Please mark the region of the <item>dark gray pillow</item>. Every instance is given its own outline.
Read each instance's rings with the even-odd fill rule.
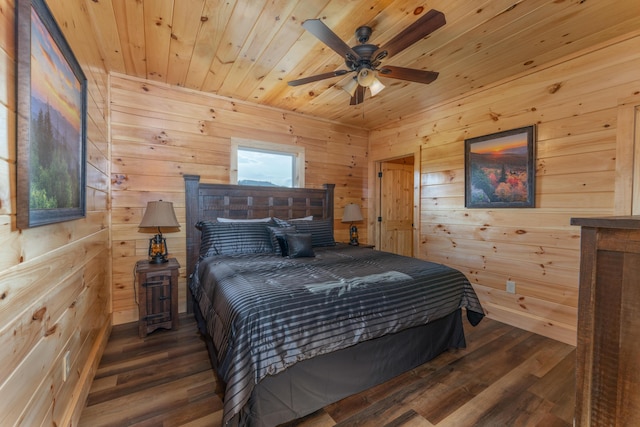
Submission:
[[[287,255],[289,258],[308,257],[316,257],[312,247],[312,235],[308,233],[289,233],[284,235],[284,239],[286,240],[286,245]]]
[[[287,249],[283,249],[283,245],[286,248],[286,242],[284,239],[285,234],[290,233],[296,233],[296,228],[292,226],[286,227],[268,227],[270,235],[271,240],[271,244],[275,253],[286,257],[286,250]]]

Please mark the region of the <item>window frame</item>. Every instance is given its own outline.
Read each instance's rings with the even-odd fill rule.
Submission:
[[[305,148],[295,145],[284,144],[241,138],[237,138],[231,137],[230,168],[230,183],[238,186],[238,150],[243,149],[250,151],[256,151],[280,155],[293,155],[292,188],[304,188],[305,184]]]

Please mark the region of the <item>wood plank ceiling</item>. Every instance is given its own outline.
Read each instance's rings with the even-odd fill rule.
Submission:
[[[84,0],[108,70],[333,120],[366,128],[374,128],[417,111],[537,67],[640,29],[640,1],[633,0],[309,0]],[[340,88],[353,77],[353,73],[296,87],[287,86],[287,81],[345,68],[343,59],[300,26],[305,19],[319,18],[350,46],[356,45],[354,30],[365,24],[374,29],[369,43],[382,45],[430,9],[436,9],[445,13],[447,24],[393,57],[383,60],[383,64],[436,71],[441,73],[435,82],[427,85],[380,77],[386,87],[381,93],[357,106],[349,106],[350,96]]]

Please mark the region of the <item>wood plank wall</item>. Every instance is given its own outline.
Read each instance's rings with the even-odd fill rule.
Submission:
[[[76,425],[98,362],[110,331],[110,281],[109,204],[109,161],[107,106],[108,78],[95,45],[91,46],[91,33],[81,0],[52,2],[54,17],[62,6],[72,9],[75,22],[61,26],[88,79],[87,214],[85,219],[21,230],[16,228],[16,130],[14,21],[15,17],[14,0],[0,0],[0,347],[0,426]],[[63,381],[62,360],[66,351],[70,351],[71,372],[67,382]],[[68,27],[73,27],[76,35],[68,34]]]
[[[462,96],[394,124],[372,131],[370,138],[370,163],[421,150],[420,250],[419,257],[457,267],[473,281],[489,317],[575,345],[576,335],[580,229],[569,225],[570,217],[614,215],[617,127],[630,125],[617,123],[618,112],[623,102],[640,101],[640,37],[630,36],[536,69],[532,72]],[[537,124],[536,189],[536,209],[464,209],[464,139],[532,124]],[[516,295],[505,292],[506,280],[516,281]],[[621,139],[618,144],[634,143],[629,139]]]
[[[305,150],[306,187],[321,188],[324,183],[336,183],[334,216],[337,241],[348,241],[348,225],[340,222],[344,205],[348,203],[360,203],[366,216],[368,131],[302,116],[297,114],[258,106],[186,89],[120,75],[111,75],[112,184],[113,294],[114,324],[137,320],[138,314],[134,296],[133,270],[136,261],[147,256],[149,234],[139,232],[138,226],[148,201],[160,199],[173,202],[178,220],[182,225],[180,232],[165,234],[169,251],[181,263],[180,292],[180,312],[186,309],[185,245],[184,174],[199,174],[203,182],[228,183],[230,178],[230,149],[232,137],[302,146]],[[363,237],[368,232],[363,225]]]
[[[183,174],[199,174],[208,182],[229,182],[229,138],[238,137],[305,146],[307,186],[319,187],[326,182],[336,183],[336,237],[346,241],[348,228],[339,222],[342,207],[349,202],[361,203],[367,218],[374,162],[420,151],[420,257],[456,266],[471,277],[490,317],[570,343],[575,343],[579,230],[569,225],[569,217],[611,215],[620,196],[616,192],[616,152],[628,152],[617,137],[623,124],[618,122],[620,105],[640,100],[640,37],[629,37],[521,76],[463,96],[370,133],[363,130],[123,76],[107,77],[102,60],[109,53],[94,40],[83,0],[50,2],[54,16],[65,16],[60,25],[89,79],[87,214],[85,219],[23,230],[16,229],[15,192],[16,186],[14,0],[0,0],[0,143],[0,358],[3,362],[0,372],[0,425],[76,425],[96,365],[110,331],[112,303],[116,324],[138,319],[133,290],[133,264],[146,255],[147,236],[136,228],[147,200],[173,200],[180,221],[184,221]],[[464,210],[464,139],[534,123],[538,124],[537,181],[536,209],[524,210]],[[170,251],[184,264],[184,229],[168,236]],[[68,349],[71,353],[71,378],[62,382],[62,357]],[[359,227],[362,241],[372,241],[375,231],[365,223]],[[516,280],[517,295],[504,293],[505,280]],[[181,278],[181,310],[185,309],[185,276]],[[108,97],[112,97],[113,125],[109,126]]]

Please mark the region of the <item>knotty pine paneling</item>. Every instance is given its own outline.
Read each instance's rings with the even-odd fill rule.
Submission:
[[[363,215],[367,216],[368,131],[323,120],[315,119],[284,111],[263,107],[160,83],[115,74],[111,76],[112,196],[113,282],[113,311],[115,324],[137,320],[138,314],[133,287],[135,262],[146,257],[149,234],[139,232],[138,226],[147,202],[160,199],[173,202],[179,223],[185,222],[183,174],[198,174],[203,182],[228,183],[230,175],[231,137],[302,146],[305,150],[305,180],[308,187],[320,188],[325,183],[336,183],[334,216],[336,240],[348,241],[348,225],[340,222],[344,205],[351,202],[359,203],[363,208]],[[183,225],[179,233],[166,233],[169,251],[182,264],[179,285],[180,312],[186,310],[186,279],[184,271],[186,264],[185,230]],[[365,221],[360,227],[363,236],[368,235]]]
[[[370,132],[370,163],[421,149],[421,173],[420,258],[452,265],[464,272],[475,285],[489,317],[575,345],[576,335],[580,229],[569,225],[570,217],[614,214],[617,146],[628,142],[615,140],[620,99],[640,98],[640,78],[637,72],[640,66],[640,37],[630,37],[541,67],[531,72],[467,94]],[[464,139],[531,124],[537,124],[536,189],[536,209],[464,209]],[[516,294],[505,293],[506,280],[516,281]]]
[[[111,287],[109,213],[109,153],[107,111],[108,77],[91,34],[83,0],[48,2],[56,18],[64,7],[65,17],[60,26],[88,78],[87,157],[87,216],[82,219],[22,230],[16,228],[15,69],[16,56],[14,34],[15,0],[0,0],[0,150],[0,361],[0,396],[0,425],[76,425],[111,326]],[[66,351],[70,351],[71,367],[70,378],[63,380],[62,361]]]

